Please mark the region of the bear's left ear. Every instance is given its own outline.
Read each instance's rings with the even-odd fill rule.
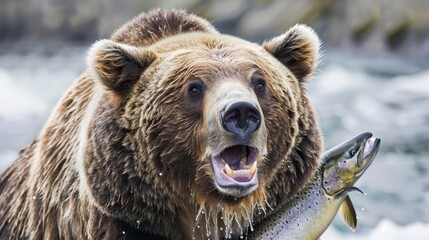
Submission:
[[[285,33],[270,40],[263,43],[262,46],[278,60],[286,66],[295,76],[300,82],[306,82],[317,67],[319,60],[320,41],[313,29],[305,25],[297,24],[291,28]]]
[[[156,54],[146,49],[134,47],[129,45],[122,44],[109,40],[100,40],[92,46],[88,53],[88,64],[95,77],[106,87],[110,90],[121,95],[126,95],[140,78],[145,69],[156,59]]]

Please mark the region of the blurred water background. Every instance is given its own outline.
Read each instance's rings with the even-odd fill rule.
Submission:
[[[376,160],[356,185],[367,194],[350,193],[359,217],[357,232],[353,233],[337,218],[321,239],[429,239],[429,13],[429,1],[423,0],[301,1],[261,0],[213,1],[191,0],[169,1],[147,1],[127,0],[121,1],[67,0],[1,0],[0,17],[0,171],[4,170],[16,157],[20,149],[31,142],[38,134],[53,107],[67,88],[86,67],[86,52],[91,43],[100,38],[107,37],[116,28],[138,13],[155,7],[182,8],[211,20],[220,31],[258,42],[281,33],[297,22],[305,23],[315,28],[324,43],[323,62],[314,79],[306,86],[318,114],[324,135],[327,149],[363,131],[370,131],[382,138],[382,145]]]

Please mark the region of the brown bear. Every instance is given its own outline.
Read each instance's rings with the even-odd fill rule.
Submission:
[[[296,25],[283,34],[259,44],[219,33],[212,25],[202,18],[180,11],[154,10],[146,14],[141,14],[116,31],[109,40],[100,40],[91,47],[88,56],[88,68],[69,89],[57,105],[37,139],[21,151],[17,160],[0,176],[0,239],[204,239],[243,238],[273,213],[288,203],[307,183],[314,175],[318,167],[323,145],[319,127],[304,87],[317,66],[319,54],[319,39],[309,27]]]

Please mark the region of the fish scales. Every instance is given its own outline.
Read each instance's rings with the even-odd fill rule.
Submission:
[[[256,226],[255,231],[249,233],[247,239],[252,240],[256,239],[261,240],[281,239],[290,240],[305,240],[318,239],[332,222],[332,221],[340,208],[344,219],[351,229],[355,229],[357,222],[356,214],[351,201],[347,193],[354,190],[361,191],[353,186],[366,170],[372,162],[377,154],[381,139],[373,137],[371,133],[363,133],[336,146],[325,153],[323,159],[323,163],[312,180],[294,199],[291,203],[284,207],[279,211],[270,215],[269,218],[263,224]]]

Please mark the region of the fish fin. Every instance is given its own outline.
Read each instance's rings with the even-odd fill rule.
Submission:
[[[346,196],[345,200],[342,203],[340,207],[339,211],[341,214],[341,216],[345,222],[351,229],[353,231],[355,231],[357,224],[357,217],[356,212],[353,205],[351,200],[349,196]]]

